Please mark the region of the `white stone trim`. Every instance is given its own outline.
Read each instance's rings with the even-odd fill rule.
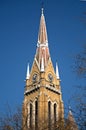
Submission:
[[[40,43],[38,40],[37,47],[48,47],[48,42],[44,43]]]
[[[57,79],[60,79],[59,75],[59,71],[57,61],[56,64],[56,75]]]
[[[42,56],[41,66],[41,70],[39,71],[44,72],[44,60]]]
[[[39,64],[35,56],[35,61],[37,65],[39,70],[40,70]]]
[[[32,112],[33,110],[33,102],[31,100],[27,105],[27,127],[30,128],[30,104],[32,104]]]
[[[29,71],[30,66],[29,68],[29,64],[28,62],[27,68],[26,79],[26,80],[29,79],[30,75],[30,69]]]

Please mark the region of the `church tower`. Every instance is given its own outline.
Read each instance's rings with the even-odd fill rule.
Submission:
[[[47,31],[43,9],[42,7],[42,12],[41,14],[39,30],[38,37],[37,48],[33,63],[31,70],[30,72],[29,67],[29,63],[27,67],[26,83],[24,95],[23,108],[23,130],[42,130],[43,128],[47,128],[47,127],[51,129],[51,126],[57,121],[64,118],[64,107],[62,99],[62,95],[61,91],[60,80],[59,75],[57,62],[56,65],[56,71],[55,73],[54,68],[51,59],[50,52],[49,54],[48,40]]]

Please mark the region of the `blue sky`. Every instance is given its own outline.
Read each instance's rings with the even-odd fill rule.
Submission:
[[[36,50],[37,40],[38,36],[39,24],[41,13],[41,4],[42,0],[0,0],[0,112],[5,110],[6,104],[10,104],[13,110],[17,105],[23,104],[22,103],[24,94],[24,90],[25,82],[24,82],[26,75],[26,69],[28,61],[29,61],[30,65],[30,69],[31,68],[34,57]],[[49,46],[50,52],[54,67],[57,60],[59,67],[59,71],[61,80],[61,84],[63,96],[64,104],[67,104],[70,97],[74,94],[76,90],[74,86],[80,82],[73,72],[72,68],[74,60],[73,58],[75,54],[76,54],[82,50],[83,45],[86,41],[86,27],[81,20],[83,16],[83,12],[86,11],[86,2],[81,1],[77,0],[44,0],[44,12],[46,23],[48,35]]]

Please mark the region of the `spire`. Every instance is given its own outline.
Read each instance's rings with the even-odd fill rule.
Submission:
[[[59,72],[57,62],[56,63],[56,76],[58,80],[59,78]]]
[[[50,55],[48,46],[48,42],[47,33],[45,19],[44,15],[44,11],[43,6],[41,10],[41,15],[39,28],[38,39],[37,48],[36,55],[36,59],[38,63],[38,65],[40,69],[40,72],[42,70],[43,72],[46,66],[47,66]]]
[[[41,16],[39,29],[38,38],[38,44],[43,44],[48,45],[45,43],[48,43],[47,33],[45,19],[44,14],[43,10],[44,11],[43,7],[42,10]]]
[[[29,71],[29,64],[28,62],[27,69],[26,79],[29,79],[30,74]]]
[[[42,56],[41,67],[41,72],[44,72],[44,60]]]

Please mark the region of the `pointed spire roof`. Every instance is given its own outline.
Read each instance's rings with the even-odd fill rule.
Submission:
[[[46,66],[47,66],[50,55],[49,51],[48,42],[47,33],[45,19],[43,11],[43,7],[42,9],[40,21],[40,23],[38,37],[37,49],[35,57],[38,63],[38,65],[40,69],[40,72],[42,68],[43,69],[42,67],[44,67],[44,70]],[[44,66],[41,66],[42,65]]]
[[[59,75],[58,65],[56,61],[56,76],[58,80],[60,78]]]
[[[48,43],[48,40],[46,26],[45,19],[43,11],[43,7],[42,10],[41,16],[39,29],[38,38],[38,43],[40,44],[44,44]]]
[[[28,62],[27,68],[26,79],[29,79],[30,74],[29,69],[29,64]]]

